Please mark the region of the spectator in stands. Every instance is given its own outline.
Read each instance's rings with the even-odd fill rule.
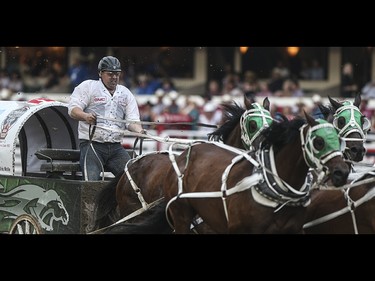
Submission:
[[[141,121],[152,122],[152,112],[153,104],[149,101],[147,101],[144,105],[140,107],[140,115]],[[147,129],[151,127],[150,125],[146,125],[146,124],[142,126],[146,129]]]
[[[371,128],[372,129],[374,129],[375,127],[375,118],[374,113],[375,115],[375,110],[369,107],[369,98],[365,97],[361,99],[360,110],[364,116],[365,115],[370,121],[372,125]]]
[[[274,69],[278,70],[280,74],[283,79],[286,79],[290,77],[290,71],[289,69],[285,64],[283,60],[278,60],[276,66],[275,65]]]
[[[50,64],[49,64],[46,69],[45,74],[48,79],[42,90],[47,90],[55,86],[59,85],[60,81],[60,78],[63,78],[62,69],[61,63],[58,61],[54,61],[51,66]]]
[[[296,118],[298,116],[304,118],[305,118],[304,112],[309,113],[311,112],[311,109],[306,105],[302,99],[300,99],[300,100],[296,102],[295,106],[292,107],[292,112]]]
[[[82,58],[78,57],[76,57],[74,62],[72,66],[68,69],[68,74],[70,81],[70,90],[73,91],[75,87],[85,80],[88,79],[88,69],[87,67],[83,62]]]
[[[160,87],[158,88],[163,90],[165,94],[167,94],[173,91],[176,91],[176,88],[173,82],[170,78],[164,78],[162,81]]]
[[[255,102],[255,97],[258,90],[258,86],[257,82],[247,81],[249,80],[242,82],[242,90],[247,98],[253,102]]]
[[[205,93],[203,96],[206,101],[210,101],[211,100],[213,96],[221,96],[222,94],[222,90],[219,81],[216,79],[213,79],[209,80],[206,92]]]
[[[80,140],[80,162],[83,173],[83,179],[92,181],[100,180],[101,172],[107,171],[111,172],[116,176],[122,173],[126,164],[131,157],[121,144],[124,135],[123,130],[128,129],[129,131],[146,134],[140,123],[123,123],[123,120],[140,121],[140,115],[136,99],[132,92],[124,86],[119,84],[120,71],[122,71],[120,62],[116,57],[110,56],[105,56],[99,62],[98,66],[99,80],[85,80],[75,88],[70,97],[68,112],[71,117],[79,121],[78,130],[78,136]],[[114,122],[113,118],[119,120]],[[98,127],[91,126],[98,125]]]
[[[24,91],[23,90],[23,82],[21,78],[20,73],[17,71],[13,71],[11,74],[9,83],[8,84],[8,88],[12,93],[16,93]]]
[[[309,79],[312,80],[323,80],[324,78],[324,70],[321,66],[318,60],[313,58],[311,67],[309,70]]]
[[[354,74],[353,65],[350,63],[345,63],[342,70],[341,90],[341,97],[346,98],[350,98],[354,97],[356,92],[358,89],[358,87],[354,79]]]
[[[311,69],[307,60],[302,60],[301,63],[301,69],[299,74],[299,78],[303,80],[310,80],[311,73]]]
[[[322,101],[320,95],[316,94],[314,94],[312,98],[313,104],[313,108],[312,106],[311,112],[312,116],[316,119],[321,118],[319,119],[324,119],[324,116],[319,107],[319,105],[322,105]]]
[[[264,97],[268,96],[272,96],[273,94],[269,89],[267,82],[263,81],[259,81],[258,86],[258,90],[256,94],[256,96]]]
[[[233,97],[238,97],[243,96],[244,93],[243,92],[240,88],[235,76],[229,77],[228,78],[223,86],[222,96],[228,94]]]
[[[286,79],[283,83],[283,87],[281,91],[279,91],[275,92],[275,96],[286,97],[300,97],[304,96],[304,92],[303,91],[300,87],[299,83],[297,79],[293,79],[289,78],[290,79]]]
[[[289,120],[291,120],[295,118],[295,116],[294,112],[298,112],[294,109],[293,108],[294,106],[288,105],[284,105],[286,106],[283,106],[281,110],[282,110],[281,113]],[[297,108],[296,104],[295,106],[296,108]]]
[[[158,117],[165,111],[166,105],[164,102],[164,94],[165,96],[164,90],[160,89],[158,89],[155,93],[156,98],[157,96],[157,101],[152,108],[152,121],[156,122],[158,121]]]
[[[218,110],[216,105],[212,102],[209,102],[204,105],[203,110],[199,117],[199,123],[207,124],[212,125],[220,125],[222,118],[222,112]],[[214,128],[201,126],[197,129],[199,130],[203,130],[209,132],[211,132],[216,129]]]
[[[291,93],[292,97],[302,97],[304,96],[304,92],[300,85],[299,80],[296,78],[292,78],[290,79],[291,83]]]
[[[191,117],[192,123],[198,123],[199,121],[200,111],[195,101],[190,97],[188,97],[187,100],[187,105],[182,109],[181,110],[181,114],[183,114],[187,115]],[[193,130],[197,130],[198,128],[198,126],[196,125],[192,125],[191,128]]]
[[[7,69],[1,69],[0,72],[0,90],[4,89],[8,89],[9,81],[10,83],[10,78],[7,71],[5,70]]]
[[[170,91],[168,95],[172,103],[165,108],[166,112],[170,113],[171,114],[179,114],[180,110],[180,108],[178,104],[177,105],[177,100],[179,96],[178,92],[174,91]]]
[[[268,85],[269,90],[273,93],[275,93],[282,90],[284,81],[286,79],[282,76],[281,72],[278,68],[274,68],[271,73],[271,77],[269,82]]]
[[[150,75],[148,74],[139,74],[137,78],[137,85],[134,89],[134,93],[137,95],[153,95],[155,92],[159,87],[161,85],[157,84],[157,81]]]
[[[12,91],[9,90],[9,86],[10,78],[6,69],[1,69],[0,72],[0,100],[9,100],[12,94]]]
[[[361,96],[362,98],[371,99],[369,98],[374,99],[375,97],[375,81],[369,81],[369,82],[365,84],[361,91],[362,92]]]

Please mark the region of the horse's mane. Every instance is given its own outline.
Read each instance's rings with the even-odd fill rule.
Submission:
[[[230,134],[239,122],[242,115],[246,110],[240,106],[240,105],[235,102],[231,102],[233,103],[224,103],[221,105],[224,111],[223,112],[223,123],[219,128],[212,132],[208,134],[208,139],[213,139],[218,141],[220,140],[226,143],[226,141]]]
[[[288,143],[293,142],[296,138],[300,136],[299,128],[306,123],[306,120],[301,117],[297,117],[291,120],[284,119],[284,121],[278,122],[272,122],[271,126],[265,129],[261,134],[264,138],[260,148],[268,148],[271,146],[273,146],[275,153]]]
[[[332,105],[322,105],[320,104],[319,106],[320,110],[322,113],[324,117],[324,119],[331,123],[333,122],[333,116],[336,111]],[[312,116],[315,118],[317,118],[317,116]]]

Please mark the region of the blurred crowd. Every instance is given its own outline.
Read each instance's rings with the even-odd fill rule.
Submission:
[[[324,78],[324,71],[315,60],[310,67],[304,67],[298,77],[291,75],[291,71],[279,61],[272,70],[268,79],[258,79],[257,74],[249,70],[237,74],[230,67],[226,68],[221,78],[210,78],[207,82],[203,92],[193,96],[181,95],[172,78],[168,76],[157,77],[151,72],[135,73],[131,66],[126,66],[120,77],[120,83],[126,86],[137,96],[146,96],[151,97],[144,103],[140,104],[141,116],[144,121],[181,123],[185,122],[202,123],[216,125],[220,125],[222,121],[222,109],[220,104],[212,101],[219,97],[221,102],[230,102],[245,96],[252,101],[261,100],[265,97],[294,97],[299,98],[305,96],[305,91],[300,87],[299,79],[305,79],[318,80]],[[87,79],[98,79],[97,63],[77,57],[74,62],[68,69],[64,69],[58,61],[48,62],[43,66],[37,63],[29,62],[22,63],[17,69],[0,69],[0,100],[12,100],[14,95],[19,95],[18,101],[22,99],[21,92],[60,93],[71,93],[76,85]],[[360,90],[353,80],[353,66],[348,63],[343,65],[341,98],[353,98],[356,92],[361,91],[363,101],[360,110],[372,120],[374,111],[368,106],[368,100],[375,97],[375,81],[370,81]],[[301,99],[293,105],[278,107],[272,105],[271,115],[275,116],[280,113],[291,119],[298,115],[303,115],[304,111],[311,114],[317,118],[322,117],[318,105],[321,101],[321,97],[317,93],[312,97],[313,106],[304,104]],[[213,130],[211,128],[193,125],[176,127],[197,130]],[[167,127],[159,125],[157,129],[164,129]]]

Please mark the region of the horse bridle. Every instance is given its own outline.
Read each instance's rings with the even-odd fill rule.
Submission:
[[[251,148],[254,141],[260,134],[262,131],[270,126],[274,120],[271,116],[270,112],[263,107],[257,103],[252,103],[252,109],[247,110],[242,114],[240,119],[241,137],[242,142],[246,150],[248,150]],[[249,125],[250,121],[255,121],[259,130],[253,133],[249,132]]]
[[[368,130],[370,130],[371,124],[370,120],[361,113],[358,107],[354,105],[351,101],[344,101],[342,106],[338,108],[333,116],[334,118],[332,122],[340,137],[344,142],[349,141],[360,141],[364,143],[366,139]],[[344,117],[347,121],[345,126],[341,130],[338,126],[338,121],[340,117]],[[361,138],[347,138],[348,135],[355,132],[360,134]],[[344,153],[348,149],[345,144],[345,149]],[[364,121],[363,126],[361,123],[362,118]]]
[[[334,126],[330,123],[325,120],[321,119],[317,119],[318,124],[307,129],[306,136],[304,136],[304,130],[309,124],[304,124],[300,129],[301,144],[305,161],[307,165],[311,168],[315,169],[318,173],[322,172],[326,173],[327,169],[325,165],[328,161],[337,156],[343,157],[342,149],[342,145],[340,143],[337,132]],[[319,151],[314,148],[313,142],[315,138],[320,135],[325,141],[325,147]]]
[[[308,173],[303,186],[298,190],[295,189],[278,176],[274,157],[273,146],[269,150],[263,149],[256,152],[258,160],[261,164],[263,176],[264,180],[259,182],[255,187],[255,190],[267,199],[280,204],[275,211],[276,212],[286,205],[301,206],[305,206],[310,203],[310,191],[313,181],[311,173]],[[305,124],[300,128],[301,146],[306,165],[310,168],[314,168],[318,174],[318,180],[324,180],[328,169],[325,165],[329,160],[337,156],[342,156],[338,135],[333,125],[325,120],[319,119],[315,121],[320,124],[307,128],[306,135],[304,135],[305,128],[310,125]],[[314,148],[313,141],[318,136],[324,136],[326,143],[323,149],[319,151]]]

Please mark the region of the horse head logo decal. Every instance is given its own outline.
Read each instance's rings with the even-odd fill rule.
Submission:
[[[0,211],[3,211],[7,213],[6,218],[11,218],[15,219],[22,214],[29,214],[35,217],[41,225],[41,227],[47,231],[52,231],[54,222],[59,222],[66,226],[69,221],[69,215],[60,197],[54,189],[46,190],[41,187],[36,185],[29,184],[27,185],[21,185],[5,193],[0,193]]]

